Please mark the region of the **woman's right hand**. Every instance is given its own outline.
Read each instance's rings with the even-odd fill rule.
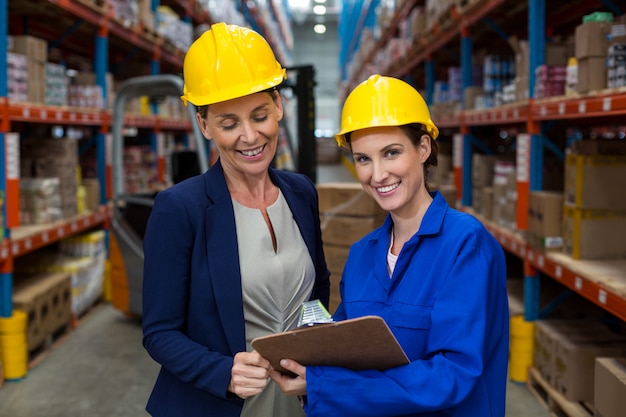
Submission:
[[[231,370],[231,380],[229,384],[228,390],[243,399],[259,394],[265,387],[269,381],[269,375],[270,363],[265,359],[256,351],[250,352],[240,352],[235,355],[232,369]]]

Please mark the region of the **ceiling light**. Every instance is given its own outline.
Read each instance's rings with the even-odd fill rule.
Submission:
[[[326,3],[326,0],[315,0],[316,3]]]
[[[322,5],[315,5],[313,8],[313,12],[317,15],[325,15],[326,13],[326,7]]]
[[[326,31],[326,26],[323,24],[316,24],[314,27],[314,32],[318,34],[324,34]]]
[[[290,8],[295,9],[307,9],[310,5],[310,0],[289,0],[288,3]]]

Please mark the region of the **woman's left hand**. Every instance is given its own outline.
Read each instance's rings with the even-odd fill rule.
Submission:
[[[297,376],[296,377],[280,373],[280,372],[273,369],[270,370],[269,374],[271,378],[280,388],[286,395],[306,395],[306,367],[292,360],[283,359],[280,363],[282,367],[290,371]]]

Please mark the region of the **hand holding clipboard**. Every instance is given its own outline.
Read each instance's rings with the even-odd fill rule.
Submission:
[[[408,358],[383,319],[377,316],[366,316],[338,322],[326,323],[300,328],[285,332],[256,338],[252,342],[252,347],[264,357],[269,360],[273,368],[284,373],[290,373],[279,365],[280,359],[292,359],[305,366],[312,365],[318,365],[337,366],[355,370],[370,369],[383,370],[410,363]]]

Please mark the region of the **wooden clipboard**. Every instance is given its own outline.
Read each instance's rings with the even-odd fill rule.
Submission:
[[[355,370],[370,369],[383,370],[410,363],[408,358],[383,319],[377,316],[365,316],[358,318],[295,329],[290,331],[256,338],[252,341],[252,347],[264,357],[269,360],[273,368],[284,373],[290,373],[279,365],[279,360],[284,359],[292,359],[303,365],[320,365],[337,366]]]

